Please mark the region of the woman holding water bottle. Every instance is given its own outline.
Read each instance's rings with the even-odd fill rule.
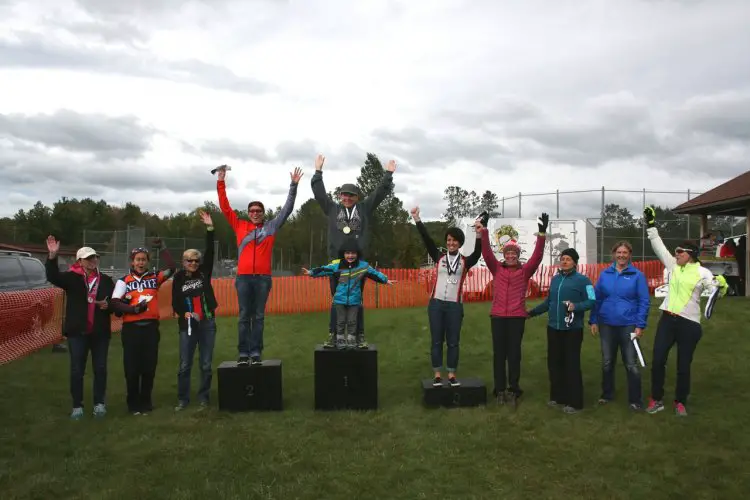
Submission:
[[[650,301],[648,285],[645,275],[631,264],[632,247],[628,241],[618,241],[612,248],[613,261],[611,266],[603,270],[595,286],[596,300],[589,319],[592,336],[600,335],[602,359],[602,391],[598,404],[605,405],[614,399],[614,374],[618,348],[625,366],[628,384],[628,398],[629,408],[633,411],[640,411],[642,407],[641,373],[634,338],[640,338],[647,325]]]

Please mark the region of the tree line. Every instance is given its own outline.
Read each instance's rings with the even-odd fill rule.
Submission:
[[[84,231],[111,231],[137,227],[144,228],[147,237],[203,239],[205,228],[197,216],[198,210],[205,210],[213,215],[220,259],[235,259],[238,249],[234,234],[215,201],[206,201],[191,211],[161,216],[151,213],[130,202],[122,207],[109,205],[105,200],[81,199],[62,197],[50,207],[38,201],[31,209],[18,211],[14,216],[0,219],[0,242],[22,244],[42,244],[49,234],[56,235],[68,249],[84,245]],[[426,254],[423,243],[402,202],[392,190],[376,210],[371,224],[372,236],[367,259],[381,267],[416,268],[425,262]],[[326,258],[327,220],[315,199],[311,198],[301,203],[297,200],[296,209],[277,236],[275,258],[283,260],[284,269],[320,263]],[[494,218],[502,215],[498,212],[498,196],[489,190],[481,194],[453,185],[445,188],[443,199],[446,204],[440,220],[425,223],[428,231],[439,246],[443,240],[445,230],[461,218],[475,216],[485,210]],[[605,206],[604,219],[605,242],[613,237],[632,238],[634,245],[641,236],[641,220],[625,207],[610,203]],[[364,197],[374,191],[383,178],[385,171],[377,155],[367,153],[356,182]],[[656,207],[658,227],[664,238],[687,238],[687,218],[673,213],[667,207]],[[722,230],[728,235],[731,231],[731,217],[712,219],[712,228]],[[690,234],[695,240],[699,235],[699,218],[692,217]],[[268,208],[266,218],[272,218],[282,207]],[[335,200],[339,186],[328,193]],[[246,210],[235,210],[240,217],[247,217]],[[603,229],[599,223],[597,233]]]

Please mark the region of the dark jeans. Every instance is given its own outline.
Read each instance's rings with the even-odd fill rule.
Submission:
[[[550,400],[560,404],[572,407],[579,410],[583,408],[583,385],[581,369],[581,350],[583,335],[583,329],[569,330],[557,330],[547,326],[548,347],[547,354],[548,372],[550,383]]]
[[[158,361],[158,353],[160,338],[159,321],[151,321],[144,324],[124,323],[122,329],[123,361],[125,373],[127,393],[127,403],[129,411],[134,412],[152,411],[153,407],[152,398],[153,385]]]
[[[84,378],[89,350],[91,354],[94,375],[93,380],[93,405],[105,403],[107,380],[107,363],[110,334],[93,334],[73,336],[68,338],[68,348],[70,356],[70,392],[72,399],[73,408],[83,408]]]
[[[651,394],[653,399],[660,401],[664,398],[665,371],[669,353],[673,345],[677,343],[677,377],[675,393],[675,401],[686,404],[690,391],[691,375],[691,366],[695,350],[702,335],[702,329],[700,324],[681,317],[663,313],[658,324],[654,342],[652,368],[652,381]]]
[[[458,369],[460,334],[464,314],[463,303],[446,301],[433,298],[428,305],[428,317],[431,334],[431,363],[434,371],[440,371],[443,365],[443,343],[447,344],[447,368],[449,372],[454,372]]]
[[[212,379],[212,361],[216,335],[216,324],[214,318],[209,318],[200,322],[197,327],[192,329],[189,336],[187,329],[179,331],[180,345],[180,357],[178,375],[178,400],[184,404],[188,404],[190,400],[190,393],[191,373],[196,346],[199,348],[199,359],[201,383],[197,395],[199,401],[208,403],[210,398],[210,390]]]
[[[337,314],[335,304],[331,304],[331,308],[329,326],[329,334],[336,334]],[[364,334],[364,317],[363,313],[364,309],[364,305],[363,303],[359,305],[357,320],[357,334]],[[332,294],[335,294],[336,285],[339,283],[334,275],[330,277]],[[365,279],[362,284],[363,302],[364,300],[364,285],[366,281]]]
[[[268,275],[240,275],[236,277],[235,284],[238,295],[239,308],[238,329],[238,348],[239,356],[260,356],[263,350],[263,335],[266,304],[272,287],[272,278]]]
[[[613,326],[599,323],[599,330],[601,343],[602,363],[602,389],[601,398],[609,401],[614,399],[615,387],[615,367],[617,359],[617,353],[619,347],[626,371],[628,387],[628,403],[642,405],[641,374],[636,350],[630,335],[635,329],[635,325],[625,326]]]
[[[491,324],[493,351],[494,391],[496,395],[506,390],[506,381],[509,381],[507,388],[518,396],[522,394],[520,387],[520,379],[522,352],[521,348],[525,325],[525,317],[491,317]],[[506,361],[507,363],[507,378],[506,375]]]

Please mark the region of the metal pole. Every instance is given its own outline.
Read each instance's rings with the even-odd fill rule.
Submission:
[[[505,212],[505,199],[506,198],[502,197],[501,204],[501,211],[502,209],[501,217],[504,216]]]
[[[520,191],[518,194],[518,218],[521,218],[521,212],[522,198],[522,194]]]
[[[560,202],[559,193],[559,189],[556,189],[556,218],[558,219],[560,218],[559,205],[560,207],[559,200]]]
[[[604,237],[605,215],[605,188],[603,185],[601,192],[601,203],[600,224],[601,228],[600,241],[600,263],[604,263]]]
[[[687,216],[687,238],[689,241],[690,237],[690,230],[691,218],[689,214]],[[689,188],[687,191],[687,200],[690,201],[691,194]]]
[[[645,262],[645,248],[646,232],[646,228],[645,221],[641,224],[642,228],[642,253],[641,251],[642,256],[641,260]],[[646,204],[646,190],[644,187],[643,190],[642,204],[645,210]]]

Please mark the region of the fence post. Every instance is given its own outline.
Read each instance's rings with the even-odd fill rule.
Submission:
[[[645,221],[641,224],[642,228],[642,252],[641,260],[645,262],[645,248],[646,232],[646,228]],[[643,190],[642,204],[645,210],[646,204],[646,190],[644,187]]]
[[[605,188],[606,187],[602,186],[601,193],[601,202],[600,225],[601,232],[600,235],[600,257],[599,262],[602,263],[604,262],[604,239],[605,217]]]
[[[691,218],[689,214],[687,216],[687,238],[689,241],[690,237],[690,228]],[[687,200],[690,201],[691,194],[689,188],[687,191]],[[703,236],[701,235],[700,235],[698,236]]]
[[[518,218],[521,218],[522,208],[522,194],[520,191],[518,194]]]
[[[558,219],[560,218],[559,205],[560,198],[559,197],[559,189],[556,189],[556,218]]]
[[[501,211],[502,209],[501,217],[503,217],[505,213],[505,197],[502,197],[501,204]]]

